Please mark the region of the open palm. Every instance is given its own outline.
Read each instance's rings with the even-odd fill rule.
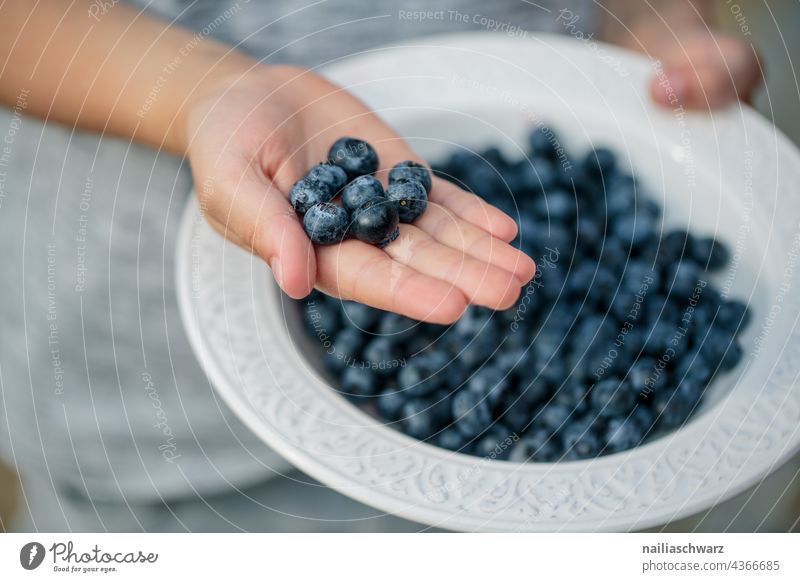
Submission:
[[[293,67],[271,67],[226,81],[194,103],[188,119],[189,159],[205,216],[216,230],[235,243],[256,253],[269,264],[280,287],[293,298],[304,297],[315,286],[324,292],[427,321],[446,323],[456,320],[470,303],[498,309],[509,308],[519,296],[521,286],[532,278],[535,268],[533,260],[507,244],[516,235],[516,225],[510,217],[474,196],[441,179],[435,178],[428,209],[414,224],[401,224],[399,238],[382,250],[354,239],[330,246],[312,246],[286,196],[290,187],[310,166],[324,159],[331,144],[344,134],[369,141],[378,152],[381,164],[376,176],[385,183],[389,167],[408,158],[422,161],[392,129],[349,93],[306,70]]]

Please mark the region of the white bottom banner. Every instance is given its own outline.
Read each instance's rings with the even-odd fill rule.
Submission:
[[[202,581],[220,577],[224,580],[380,581],[443,580],[460,582],[518,580],[674,580],[800,580],[800,571],[797,566],[800,537],[788,534],[6,534],[0,536],[0,580],[98,579],[111,580],[169,580],[194,574]]]

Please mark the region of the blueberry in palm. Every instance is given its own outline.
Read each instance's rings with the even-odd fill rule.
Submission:
[[[329,202],[333,197],[334,192],[324,183],[318,180],[307,178],[303,178],[295,183],[290,190],[289,199],[291,204],[296,211],[300,213],[305,213],[312,207],[318,204]]]
[[[432,180],[430,172],[424,165],[409,160],[398,163],[389,171],[389,184],[401,181],[417,181],[424,187],[426,194],[431,192],[432,184]]]
[[[352,213],[369,200],[384,197],[385,193],[382,185],[375,177],[368,175],[364,175],[357,178],[345,186],[341,193],[343,206]]]
[[[347,173],[339,166],[326,162],[315,165],[311,168],[306,175],[306,179],[311,181],[318,182],[325,185],[333,197],[347,182]]]
[[[399,221],[398,213],[394,204],[384,197],[378,197],[367,201],[358,208],[353,214],[352,231],[355,237],[364,242],[378,246],[382,248],[397,238],[399,231],[398,227]]]
[[[401,180],[399,181],[390,182],[387,192],[387,198],[395,204],[397,209],[400,221],[404,223],[410,223],[417,219],[427,208],[428,198],[426,190],[422,183],[415,180]]]
[[[347,174],[348,179],[352,180],[362,175],[372,174],[378,169],[379,161],[378,155],[372,146],[366,141],[351,137],[342,137],[335,142],[331,147],[328,154],[328,160],[332,163],[344,169]]]
[[[341,206],[327,202],[313,205],[306,213],[303,220],[304,229],[312,241],[317,244],[332,244],[341,241],[346,235],[349,222],[348,214]]]

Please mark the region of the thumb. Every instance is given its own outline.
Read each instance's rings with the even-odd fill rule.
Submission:
[[[256,254],[269,264],[277,283],[286,294],[293,298],[304,298],[314,286],[316,275],[316,262],[313,246],[284,193],[271,181],[251,165],[240,162],[241,167],[226,167],[226,175],[239,177],[234,179],[219,179],[211,190],[204,188],[202,204],[207,218],[212,227],[226,238],[245,249]]]

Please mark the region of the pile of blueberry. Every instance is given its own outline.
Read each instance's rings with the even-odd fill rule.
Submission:
[[[635,177],[625,172],[610,149],[596,147],[580,160],[569,156],[552,130],[540,127],[530,134],[530,154],[522,160],[509,160],[496,148],[478,153],[458,150],[433,172],[471,191],[519,219],[519,234],[514,243],[537,261],[537,273],[514,308],[501,312],[472,306],[453,326],[434,325],[318,294],[303,301],[307,330],[320,343],[328,370],[336,377],[340,393],[406,434],[451,450],[496,459],[548,462],[589,458],[626,450],[682,425],[697,409],[712,378],[735,367],[743,355],[737,335],[751,319],[746,304],[724,297],[708,280],[709,274],[726,266],[730,250],[712,237],[697,237],[684,230],[663,230],[660,205],[643,195]]]
[[[330,148],[327,162],[317,164],[309,170],[305,177],[295,183],[290,192],[290,201],[295,210],[303,215],[304,229],[313,242],[319,244],[332,244],[341,241],[350,234],[365,242],[383,247],[397,238],[399,222],[411,223],[425,211],[432,181],[429,169],[412,161],[400,162],[389,171],[389,186],[385,191],[380,181],[373,176],[379,165],[379,159],[373,147],[365,141],[349,137],[341,137]],[[340,194],[341,205],[332,201]]]

